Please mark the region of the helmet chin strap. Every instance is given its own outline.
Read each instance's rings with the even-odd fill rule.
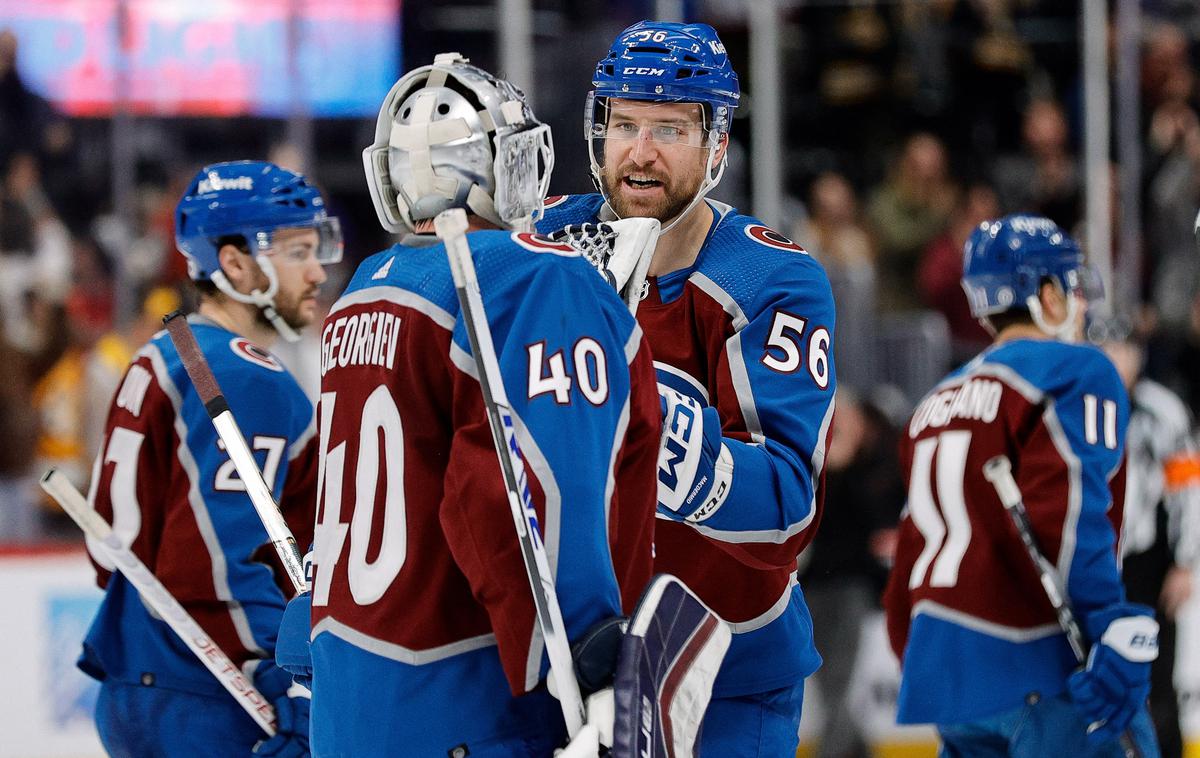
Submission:
[[[1074,342],[1078,341],[1075,324],[1080,305],[1079,298],[1071,292],[1066,294],[1067,310],[1064,320],[1056,326],[1049,325],[1045,319],[1045,315],[1039,299],[1035,294],[1027,297],[1026,304],[1034,323],[1042,332],[1055,339],[1065,342]]]
[[[278,290],[278,276],[268,256],[256,255],[255,260],[268,278],[268,286],[266,291],[257,288],[248,293],[241,293],[236,290],[223,272],[219,270],[212,273],[209,278],[219,290],[235,301],[257,306],[263,314],[283,339],[288,342],[297,342],[300,338],[299,333],[290,326],[277,311],[274,302],[274,297]]]

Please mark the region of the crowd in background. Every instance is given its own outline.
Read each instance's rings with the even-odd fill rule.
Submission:
[[[835,693],[845,688],[855,650],[837,650],[875,606],[894,543],[894,527],[905,496],[894,447],[898,426],[933,380],[986,345],[989,337],[970,316],[960,285],[963,242],[980,221],[1016,211],[1038,212],[1079,233],[1084,210],[1076,3],[1047,0],[903,0],[885,3],[803,3],[785,11],[786,169],[789,192],[784,230],[820,259],[829,272],[838,308],[837,350],[840,391],[828,467],[826,515],[800,576],[815,617],[840,618],[844,628],[819,624],[815,635],[827,662],[818,679]],[[136,202],[123,216],[112,206],[108,120],[67,118],[23,82],[18,38],[0,29],[0,544],[78,537],[38,494],[35,477],[52,464],[86,487],[107,402],[133,352],[157,330],[160,317],[190,298],[182,258],[173,251],[172,211],[186,180],[204,161],[264,157],[309,174],[329,189],[347,232],[347,260],[323,290],[333,298],[356,262],[388,242],[376,230],[357,158],[374,120],[319,128],[310,156],[286,143],[281,122],[246,131],[244,121],[191,123],[138,119]],[[1200,259],[1191,227],[1200,203],[1200,103],[1196,79],[1200,15],[1191,2],[1146,1],[1141,49],[1142,251],[1137,307],[1121,313],[1126,337],[1145,347],[1145,373],[1180,394],[1193,415],[1200,413]],[[553,192],[590,190],[578,120],[589,66],[627,17],[575,8],[562,11],[581,33],[555,39],[536,71],[569,63],[582,72],[578,88],[537,91],[534,104],[555,129],[558,154]],[[728,2],[697,3],[724,38],[749,91],[745,17]],[[714,197],[753,211],[747,198],[749,119],[735,121],[731,167]],[[406,16],[405,61],[425,63],[450,34],[413,3]],[[304,385],[316,391],[315,334],[282,349]],[[850,727],[835,730],[823,756],[862,755],[862,743]],[[739,114],[754,114],[752,90]],[[471,56],[487,67],[490,48]]]

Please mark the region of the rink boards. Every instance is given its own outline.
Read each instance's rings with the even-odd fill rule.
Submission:
[[[0,702],[7,704],[0,712],[0,758],[90,758],[103,755],[90,719],[97,692],[97,685],[74,667],[79,645],[102,594],[94,586],[91,568],[82,550],[32,549],[0,552],[0,594],[10,606],[0,619]],[[937,753],[933,733],[929,728],[900,728],[893,724],[898,678],[896,664],[888,648],[880,614],[862,630],[863,643],[851,693],[855,711],[861,714],[877,758],[931,758]],[[1176,676],[1181,695],[1183,725],[1189,758],[1200,758],[1200,604],[1194,598],[1184,611],[1179,633],[1179,654]],[[822,709],[820,688],[811,686],[807,693],[800,756],[811,755],[808,738],[820,724]]]

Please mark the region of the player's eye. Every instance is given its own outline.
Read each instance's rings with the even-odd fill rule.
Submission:
[[[662,144],[673,144],[679,141],[683,135],[683,130],[680,126],[672,125],[660,124],[652,127],[652,132],[654,140]]]
[[[302,263],[307,261],[315,255],[314,246],[306,244],[298,244],[296,245],[286,245],[280,252],[283,258],[290,262],[297,263]]]
[[[621,122],[610,126],[610,134],[614,137],[624,139],[631,139],[636,137],[639,131],[636,124],[629,122]]]

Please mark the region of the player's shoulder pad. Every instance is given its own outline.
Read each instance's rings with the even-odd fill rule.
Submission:
[[[564,195],[547,197],[545,201],[543,218],[536,224],[537,231],[546,235],[567,225],[596,221],[604,204],[603,197],[597,193]]]
[[[728,294],[751,319],[756,303],[765,306],[770,303],[796,299],[803,299],[808,306],[820,309],[827,307],[831,318],[833,311],[833,297],[827,276],[821,264],[800,245],[753,217],[740,213],[720,203],[711,203],[716,213],[723,214],[703,250],[696,272],[710,280]]]
[[[1025,380],[1051,397],[1062,397],[1082,393],[1100,394],[1125,401],[1126,393],[1117,371],[1105,353],[1095,345],[1066,343],[1054,340],[1024,339],[1013,341],[999,347],[988,356],[988,360],[1008,366]]]
[[[260,402],[277,401],[288,407],[311,405],[299,384],[282,363],[271,353],[242,336],[234,334],[221,327],[202,322],[192,322],[192,329],[198,344],[223,392],[230,398],[235,394],[252,395]],[[165,346],[164,356],[170,356],[168,364],[175,376],[189,386],[190,381],[169,338],[164,332],[159,345],[161,350]]]

